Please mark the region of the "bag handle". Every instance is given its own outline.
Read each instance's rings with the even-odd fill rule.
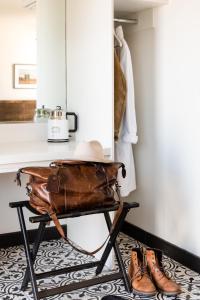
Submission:
[[[52,209],[51,209],[48,211],[46,211],[56,227],[57,230],[61,237],[73,248],[77,251],[83,254],[92,256],[101,250],[104,246],[108,240],[111,234],[114,230],[117,222],[122,212],[123,208],[123,202],[120,197],[119,192],[119,187],[117,183],[116,186],[116,192],[118,197],[120,201],[119,203],[119,207],[116,212],[110,231],[107,237],[100,247],[92,251],[91,252],[83,249],[76,246],[75,243],[66,236],[65,235],[64,231],[60,223],[54,210]],[[35,195],[34,193],[34,197],[37,198],[39,198]],[[31,196],[31,192],[30,195],[28,196]]]
[[[102,249],[106,243],[110,235],[110,233],[102,245],[95,250],[90,252],[81,248],[79,248],[75,245],[73,241],[72,241],[66,236],[60,223],[57,217],[55,212],[51,214],[49,214],[49,215],[54,223],[59,233],[64,240],[77,251],[83,254],[92,256]]]
[[[114,230],[118,220],[123,210],[123,202],[119,194],[119,187],[117,183],[116,186],[116,192],[119,199],[119,207],[116,212],[110,231],[104,242],[103,242],[101,246],[100,246],[96,249],[92,251],[88,251],[83,249],[76,246],[73,241],[72,241],[66,236],[60,223],[57,217],[55,212],[48,213],[54,223],[56,227],[57,230],[63,239],[73,248],[77,251],[83,254],[92,256],[98,252],[104,247],[110,236]]]
[[[104,246],[108,240],[111,234],[114,230],[117,222],[123,210],[123,202],[120,196],[120,192],[118,183],[117,180],[115,184],[116,192],[119,202],[119,207],[116,212],[114,218],[109,234],[101,246],[100,246],[95,250],[90,252],[86,250],[79,248],[66,236],[60,223],[56,215],[55,211],[52,210],[54,209],[50,209],[49,211],[46,211],[49,215],[55,225],[57,230],[63,239],[71,245],[74,249],[83,254],[90,255],[92,256],[101,250]],[[59,165],[55,165],[54,163],[49,166],[53,168],[54,168],[53,176],[57,176],[59,169]],[[23,173],[23,168],[17,172],[16,180],[14,180],[21,186],[20,174]],[[126,172],[125,167],[123,163],[120,163],[120,167],[122,167],[122,173],[123,179],[126,175]],[[108,181],[106,173],[104,168],[103,167],[104,173],[106,177],[106,181]],[[61,161],[63,166],[65,161]],[[34,195],[35,198],[38,198],[35,194]],[[31,193],[29,193],[29,196],[31,196]]]
[[[51,216],[51,217],[58,231],[64,240],[68,242],[74,249],[83,254],[89,255],[92,256],[97,253],[104,247],[110,236],[114,230],[118,220],[123,210],[123,202],[120,196],[120,191],[119,186],[117,180],[115,184],[116,189],[116,193],[119,201],[119,207],[115,214],[113,222],[109,233],[107,237],[100,247],[99,245],[97,249],[90,252],[86,250],[79,248],[78,249],[71,240],[67,237],[66,237],[58,219],[55,212]],[[122,170],[122,173],[123,179],[126,175],[125,165],[122,162],[121,164]],[[105,176],[106,181],[108,184],[108,180],[106,172],[103,166],[101,164],[101,168]],[[99,167],[94,163],[97,169]]]

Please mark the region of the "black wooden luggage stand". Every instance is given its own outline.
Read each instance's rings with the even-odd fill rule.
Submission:
[[[20,202],[13,202],[9,204],[11,208],[17,208],[20,225],[24,240],[24,244],[27,263],[27,267],[21,288],[22,292],[26,289],[29,282],[31,282],[34,299],[37,300],[47,297],[62,293],[70,292],[70,291],[88,287],[94,285],[103,283],[114,280],[121,279],[123,280],[126,290],[130,292],[130,285],[120,252],[116,239],[123,224],[128,211],[132,208],[136,208],[140,205],[136,202],[132,203],[125,203],[121,214],[117,221],[115,228],[112,233],[111,233],[107,244],[100,260],[76,266],[72,266],[65,268],[37,274],[34,271],[34,262],[36,258],[40,243],[42,241],[46,225],[51,220],[48,215],[33,216],[29,218],[30,222],[39,224],[35,241],[34,240],[32,251],[30,248],[27,232],[23,211],[24,206],[35,213],[35,212],[30,206],[28,201],[22,201]],[[50,289],[46,289],[39,292],[38,289],[36,280],[52,276],[76,271],[90,268],[97,267],[94,278]],[[57,216],[60,219],[84,216],[86,215],[103,213],[109,231],[111,227],[111,221],[109,212],[117,210],[119,204],[108,207],[94,209],[86,211],[71,212]],[[119,271],[115,273],[97,277],[101,272],[113,247],[119,267]]]

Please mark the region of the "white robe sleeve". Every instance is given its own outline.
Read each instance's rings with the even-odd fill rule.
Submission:
[[[124,163],[126,168],[127,174],[125,180],[119,174],[118,180],[121,187],[121,196],[125,197],[129,195],[129,193],[136,189],[135,167],[133,155],[132,144],[136,144],[138,140],[135,106],[134,83],[132,61],[130,51],[128,46],[125,40],[123,34],[122,26],[118,26],[116,30],[116,34],[122,43],[122,47],[120,53],[120,64],[126,80],[127,89],[126,108],[122,122],[122,125],[118,142],[115,143],[115,160],[119,161]]]

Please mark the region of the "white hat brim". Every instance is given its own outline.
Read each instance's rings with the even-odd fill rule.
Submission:
[[[104,158],[104,159],[95,158],[95,157],[79,156],[78,158],[77,156],[72,158],[74,161],[81,161],[92,162],[107,163],[113,163],[113,160],[109,160]]]

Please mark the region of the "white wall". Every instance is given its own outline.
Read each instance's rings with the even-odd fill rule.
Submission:
[[[65,0],[38,0],[37,5],[37,24],[38,46],[38,106],[44,105],[47,107],[55,109],[56,105],[61,105],[65,110],[66,106],[66,90],[65,61]]]
[[[9,202],[13,202],[27,200],[25,186],[27,179],[23,178],[23,186],[21,187],[17,186],[16,182],[14,182],[16,174],[14,173],[11,173],[7,174],[0,174],[0,179],[1,201],[0,219],[1,217],[0,225],[0,234],[11,232],[15,232],[20,231],[19,221],[18,218],[17,214],[17,210],[9,207]],[[32,214],[26,210],[25,215],[25,217],[27,221],[27,225],[28,229],[32,229],[37,228],[37,225],[33,225],[28,221],[28,217]]]
[[[79,118],[79,126],[76,135],[76,140],[99,140],[105,148],[110,148],[113,152],[113,34],[112,30],[113,18],[113,0],[68,0],[67,3],[67,96],[67,107],[69,111],[73,111],[77,113]],[[100,246],[108,234],[108,231],[103,216],[95,215],[71,220],[68,223],[69,237],[83,247],[91,251]]]
[[[200,120],[200,104],[199,100],[200,94],[199,76],[200,64],[200,0],[172,0],[169,5],[157,9],[157,24],[155,29],[136,32],[131,28],[127,28],[127,39],[130,44],[133,55],[136,91],[136,103],[139,137],[139,143],[135,148],[135,154],[137,174],[137,190],[130,198],[140,202],[141,207],[134,214],[130,213],[128,221],[172,243],[197,255],[200,253],[200,242],[199,238],[200,222],[199,214],[200,208],[199,194],[200,190],[199,180],[200,176],[200,141],[199,136]]]
[[[27,200],[25,185],[28,179],[27,177],[22,176],[23,183],[22,187],[17,186],[16,182],[14,182],[16,175],[15,173],[7,173],[5,174],[0,174],[0,201],[1,205],[0,214],[0,234],[19,231],[19,223],[16,209],[11,209],[9,206],[9,202],[11,202]],[[47,138],[47,129],[45,123],[36,123],[22,123],[12,124],[14,123],[6,124],[0,123],[0,147],[5,142],[9,148],[9,143],[29,141],[35,141],[36,144],[38,140],[41,141],[45,141]],[[27,225],[28,228],[36,228],[38,225],[32,225],[28,220]],[[26,212],[26,220],[31,215]]]
[[[97,139],[106,147],[113,148],[113,34],[112,30],[113,10],[113,0],[67,0],[67,62],[68,84],[67,88],[68,110],[77,112],[79,116],[79,129],[76,135],[77,140],[86,140]]]
[[[36,89],[13,89],[13,64],[36,64],[36,18],[35,11],[26,10],[22,8],[17,8],[10,10],[0,10],[0,41],[1,47],[0,54],[0,100],[23,99],[36,99]]]

